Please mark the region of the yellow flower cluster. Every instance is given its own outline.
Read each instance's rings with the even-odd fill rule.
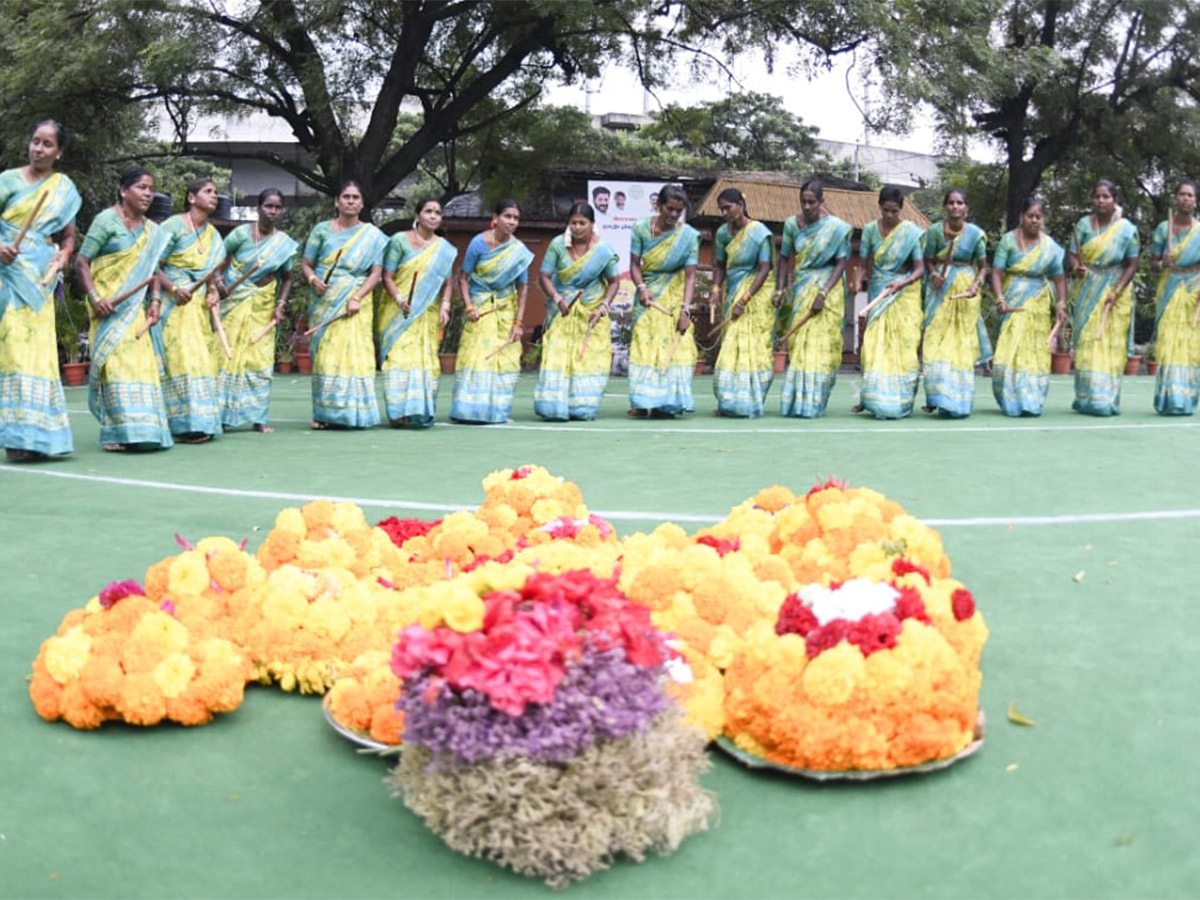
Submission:
[[[399,745],[403,730],[404,714],[395,707],[400,695],[401,683],[390,668],[390,653],[373,649],[361,655],[350,666],[338,671],[336,681],[329,693],[329,708],[335,720],[349,729],[369,734],[372,739],[382,744]]]
[[[106,610],[94,596],[84,608],[73,610],[64,618],[56,635],[44,641],[33,665],[30,693],[37,713],[49,722],[62,719],[78,729],[93,729],[112,719],[133,725],[152,726],[166,719],[185,725],[205,725],[216,713],[231,712],[242,703],[245,680],[241,653],[226,639],[199,637],[148,597],[136,595],[123,598]]]
[[[857,646],[844,641],[810,659],[803,637],[793,634],[778,636],[767,622],[753,627],[732,665],[724,673],[726,732],[740,748],[778,763],[804,769],[836,771],[849,769],[880,770],[910,766],[955,755],[971,742],[975,724],[980,672],[959,655],[938,629],[911,618],[906,620],[894,647],[864,656]]]

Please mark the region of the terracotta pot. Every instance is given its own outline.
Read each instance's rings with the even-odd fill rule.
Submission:
[[[76,362],[70,362],[62,364],[62,381],[65,386],[81,386],[86,384],[90,363]]]
[[[1159,367],[1157,360],[1147,360],[1147,374],[1153,376],[1157,375]]]
[[[773,370],[774,374],[782,374],[786,372],[788,360],[788,355],[787,351],[774,351],[774,357]]]
[[[439,353],[439,360],[442,375],[450,375],[454,374],[456,367],[457,353]]]
[[[1141,356],[1131,356],[1127,358],[1125,369],[1125,375],[1139,375],[1140,373],[1142,358]]]
[[[310,353],[297,352],[295,355],[295,363],[297,371],[301,374],[311,374],[312,370],[312,358]]]
[[[293,362],[290,360],[280,360],[276,362],[276,371],[281,374],[291,374],[293,370]]]
[[[1051,373],[1058,375],[1069,375],[1072,371],[1073,355],[1070,353],[1052,352],[1051,357]]]

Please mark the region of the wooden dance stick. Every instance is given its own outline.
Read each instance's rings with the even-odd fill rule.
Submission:
[[[1106,303],[1101,316],[1096,335],[1097,339],[1103,336],[1104,330],[1111,307]]]
[[[19,232],[13,244],[18,250],[26,235],[36,219],[46,199],[47,193],[44,189],[39,196],[32,211]]]
[[[328,284],[328,279],[332,274],[343,254],[346,247],[342,247],[334,257],[326,271],[325,276],[320,279],[323,283]]]
[[[325,321],[311,328],[304,332],[304,337],[310,337],[322,329],[347,316],[347,311],[343,310]]]
[[[587,345],[596,322],[592,320],[589,324],[585,332],[585,335],[580,347],[579,358],[583,359],[586,353]]]
[[[128,290],[119,295],[109,302],[115,307],[143,289],[150,284],[154,280],[156,276],[152,275]]]
[[[220,317],[219,308],[214,305],[209,307],[214,329],[218,337],[227,360],[232,358],[232,351]]]
[[[62,263],[56,260],[48,269],[41,282],[42,286],[49,286],[54,280],[62,268]]]
[[[785,348],[793,335],[800,330],[803,326],[820,312],[821,310],[811,309],[782,337],[782,342]]]
[[[511,338],[485,357],[485,361],[489,361],[512,345],[520,342],[520,337],[516,338]]]
[[[251,344],[256,344],[260,341],[275,328],[277,323],[273,320],[251,338]]]
[[[652,300],[645,303],[648,308],[656,310],[661,313],[670,317],[674,317],[671,311]]]
[[[677,331],[676,335],[669,349],[667,357],[662,370],[664,376],[669,369],[684,332]]]
[[[1056,345],[1056,338],[1059,331],[1064,320],[1057,320],[1048,337],[1048,343],[1051,350],[1053,352]],[[1019,311],[1023,310],[1023,306],[1020,310],[1013,310],[1015,311]]]
[[[226,286],[226,293],[231,294],[249,278],[261,267],[261,263],[255,263],[251,268],[247,270],[230,285]]]
[[[406,319],[411,313],[413,296],[420,271],[414,271],[407,297],[404,301],[400,301],[399,305]]]

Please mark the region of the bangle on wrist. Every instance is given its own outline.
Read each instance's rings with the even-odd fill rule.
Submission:
[[[310,274],[306,279],[306,283],[310,286],[317,280],[316,274]]]

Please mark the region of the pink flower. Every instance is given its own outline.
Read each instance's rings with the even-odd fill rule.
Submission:
[[[176,611],[175,604],[169,599],[164,599],[160,605],[160,609],[170,615],[175,617]]]
[[[776,635],[794,633],[804,637],[819,627],[818,619],[810,607],[802,601],[798,594],[791,594],[785,600],[780,609],[775,627]]]
[[[858,646],[865,657],[877,651],[894,647],[902,628],[900,620],[892,613],[880,613],[878,614],[867,614],[851,626],[849,636],[850,642]]]
[[[964,588],[957,588],[951,596],[953,615],[957,621],[963,621],[972,617],[975,612],[975,602],[973,596],[970,591]]]
[[[188,551],[195,550],[195,547],[178,533],[174,536],[177,543],[183,548]]]
[[[914,572],[919,574],[924,578],[927,585],[931,585],[931,579],[929,571],[924,567],[905,558],[899,557],[893,561],[892,568],[893,574],[898,577]]]
[[[825,650],[830,649],[850,637],[851,624],[846,619],[834,619],[806,635],[806,648],[809,658],[814,658]]]
[[[532,467],[526,466],[515,470],[510,477],[510,480],[520,480],[529,476],[532,471]]]
[[[705,535],[696,539],[697,544],[705,545],[711,547],[717,551],[718,555],[722,557],[730,552],[736,551],[740,549],[740,540],[736,537],[731,540],[724,540],[711,535]]]
[[[139,583],[135,580],[130,579],[125,581],[113,582],[106,586],[99,594],[99,603],[103,609],[109,609],[118,601],[128,596],[134,595],[145,596],[145,592]]]
[[[848,486],[845,480],[829,477],[822,482],[818,476],[817,482],[813,488],[806,494],[806,498],[810,497],[826,489],[836,489],[843,490]]]

